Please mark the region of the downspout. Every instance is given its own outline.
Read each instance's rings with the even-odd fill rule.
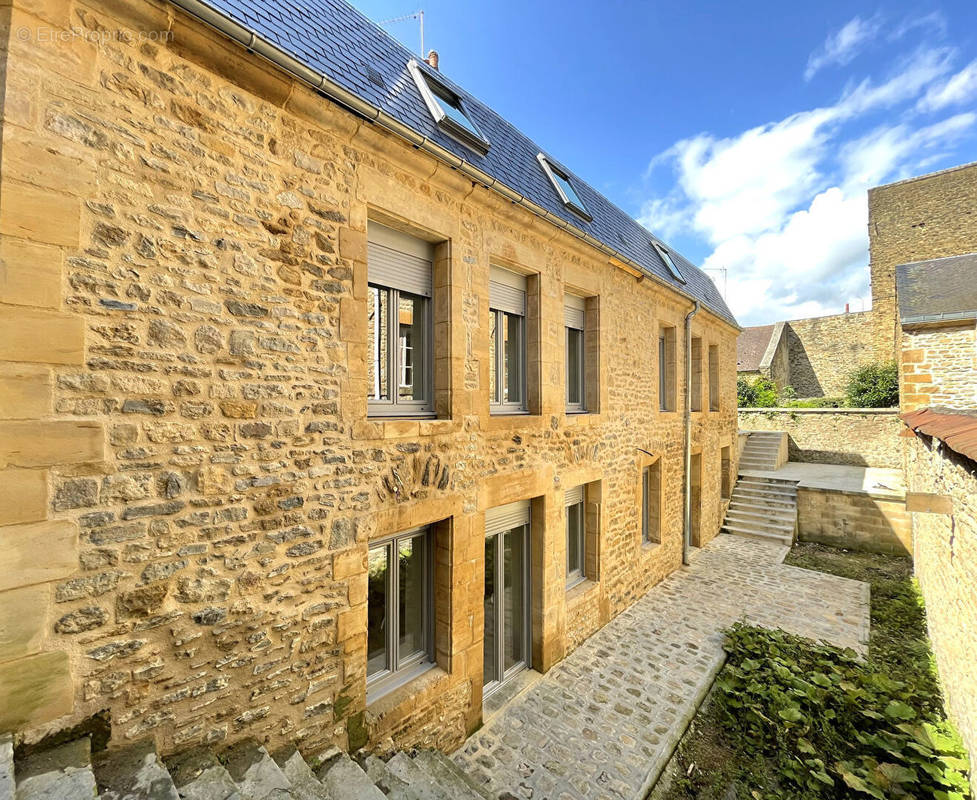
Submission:
[[[686,372],[684,422],[684,511],[682,561],[683,565],[689,565],[689,549],[691,545],[691,387],[692,368],[691,363],[692,320],[699,311],[700,305],[698,301],[694,301],[694,305],[691,311],[685,316],[685,362]]]

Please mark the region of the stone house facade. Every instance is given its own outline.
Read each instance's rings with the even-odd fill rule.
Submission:
[[[687,284],[645,268],[551,212],[549,218],[316,92],[172,4],[158,0],[16,0],[0,8],[4,93],[0,171],[0,632],[0,726],[32,740],[104,712],[116,743],[151,735],[163,753],[247,737],[303,747],[457,746],[480,723],[488,663],[545,670],[682,564],[686,369],[692,371],[692,546],[717,534],[723,513],[721,464],[736,474],[735,322],[704,274],[672,254]],[[493,288],[498,268],[523,280],[523,414],[495,414],[489,389],[501,377]],[[427,257],[427,297],[398,285],[381,298],[373,284],[392,236]],[[570,363],[581,370],[579,400],[568,410]],[[689,320],[696,362],[684,358],[685,320]],[[567,359],[577,329],[582,363]],[[611,205],[578,182],[587,203]],[[490,529],[509,537],[490,554]],[[518,590],[487,590],[499,578]]]

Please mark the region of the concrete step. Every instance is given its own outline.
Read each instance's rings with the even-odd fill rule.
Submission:
[[[452,794],[446,789],[439,786],[437,782],[428,772],[426,768],[415,762],[405,753],[399,752],[387,762],[387,766],[391,773],[407,783],[413,800],[451,800]]]
[[[765,521],[773,521],[793,525],[796,521],[796,510],[784,508],[770,508],[749,504],[738,503],[734,505],[731,503],[727,510],[727,514],[733,514],[756,518]]]
[[[158,756],[153,741],[147,739],[103,752],[94,758],[92,766],[98,787],[101,800],[132,800],[136,798],[143,800],[181,800],[169,772]]]
[[[335,758],[321,766],[317,772],[317,776],[331,797],[335,800],[384,800],[384,794],[374,784],[363,770],[344,753],[340,753]]]
[[[481,791],[456,764],[439,751],[423,750],[414,755],[413,761],[426,769],[428,773],[436,779],[439,785],[451,792],[451,796],[460,800],[495,800],[491,796]]]
[[[276,753],[273,758],[291,785],[291,791],[295,800],[334,800],[317,778],[299,751],[295,748],[290,748]]]
[[[233,747],[225,753],[224,761],[228,772],[236,784],[243,800],[293,800],[289,781],[264,747],[252,740],[246,740]]]
[[[723,525],[722,532],[743,537],[768,541],[789,546],[793,545],[793,536],[769,533],[730,525]]]
[[[767,484],[756,482],[752,482],[747,478],[741,478],[734,487],[734,494],[738,492],[746,494],[752,494],[771,497],[775,499],[779,498],[788,499],[792,501],[796,500],[797,492],[796,487],[783,487],[772,484]]]
[[[98,796],[95,777],[91,767],[91,747],[89,737],[85,737],[33,755],[15,765],[16,800],[95,800]]]
[[[15,800],[15,795],[13,744],[12,736],[7,734],[5,735],[0,735],[0,800]]]
[[[796,501],[791,498],[781,498],[773,496],[734,491],[731,500],[731,504],[769,508],[774,510],[778,509],[791,511],[796,508]]]
[[[368,776],[389,800],[409,800],[410,796],[407,783],[391,773],[382,759],[375,755],[368,755],[362,765]]]
[[[225,768],[211,752],[200,750],[194,750],[166,763],[182,800],[243,800],[237,786]]]
[[[738,528],[747,529],[760,533],[769,534],[780,536],[792,537],[794,533],[794,525],[790,524],[764,523],[753,519],[745,519],[741,517],[731,516],[727,516],[724,522],[725,525]]]

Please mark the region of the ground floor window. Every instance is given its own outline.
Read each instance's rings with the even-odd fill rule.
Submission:
[[[565,491],[567,574],[567,584],[568,588],[585,580],[586,556],[585,486],[581,485]]]
[[[644,544],[658,544],[661,540],[661,458],[652,464],[644,467],[642,471],[641,480],[642,512],[642,540]]]
[[[433,664],[433,550],[431,529],[425,527],[404,532],[370,546],[368,562],[368,648],[367,681],[369,693],[381,692],[400,684]]]

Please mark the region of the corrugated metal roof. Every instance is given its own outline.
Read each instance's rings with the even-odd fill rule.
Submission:
[[[927,260],[899,265],[896,269],[896,280],[900,317],[903,324],[961,320],[977,318],[977,252],[943,258]]]
[[[273,4],[262,0],[205,0],[206,4],[292,56],[308,68],[325,75],[347,91],[398,120],[546,210],[646,269],[664,282],[699,300],[704,306],[736,326],[737,322],[709,276],[669,246],[670,253],[686,280],[684,287],[673,277],[652,244],[653,235],[569,169],[574,187],[593,219],[587,223],[564,206],[538,162],[537,153],[543,152],[559,161],[558,154],[542,148],[490,108],[441,73],[420,62],[420,68],[455,92],[491,146],[484,156],[472,151],[443,131],[432,118],[406,65],[418,57],[344,0],[279,0]]]
[[[915,432],[931,436],[945,443],[949,448],[977,463],[977,410],[971,411],[925,408],[915,411],[901,414],[900,417],[909,428]]]

